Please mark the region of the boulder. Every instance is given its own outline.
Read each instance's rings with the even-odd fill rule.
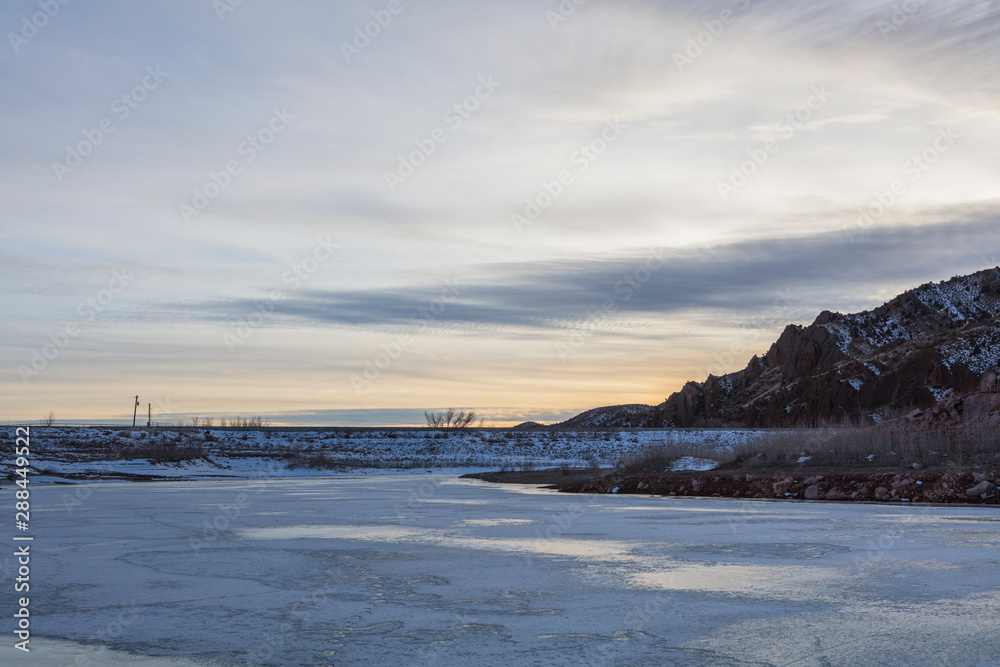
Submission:
[[[818,484],[814,484],[806,487],[804,494],[804,498],[808,500],[812,500],[819,499],[822,494],[821,488]]]
[[[966,491],[966,495],[971,498],[977,498],[986,494],[995,488],[995,485],[987,480],[984,479]]]
[[[825,500],[844,500],[850,497],[843,493],[838,487],[834,487],[826,493]]]
[[[775,494],[779,495],[783,495],[793,483],[794,479],[791,477],[787,477],[781,481],[773,484],[772,486]]]

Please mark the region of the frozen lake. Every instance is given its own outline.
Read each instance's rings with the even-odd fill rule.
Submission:
[[[341,478],[34,487],[32,494],[32,654],[14,652],[10,614],[5,612],[0,663],[43,665],[157,664],[524,665],[900,665],[927,664],[1000,665],[1000,516],[995,509],[570,495],[427,474]],[[4,556],[5,590],[12,589],[12,558]],[[13,503],[9,486],[0,495]]]

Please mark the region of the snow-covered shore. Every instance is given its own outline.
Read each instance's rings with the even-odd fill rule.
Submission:
[[[450,431],[428,430],[323,430],[311,431],[271,429],[253,431],[223,430],[126,429],[78,427],[31,427],[31,473],[35,482],[90,481],[97,479],[159,479],[305,477],[431,469],[481,469],[610,466],[622,459],[665,444],[724,450],[761,439],[765,431],[725,430],[538,431],[470,430]],[[8,457],[0,465],[1,475],[12,473],[15,462]],[[15,442],[14,427],[5,428],[6,441]]]

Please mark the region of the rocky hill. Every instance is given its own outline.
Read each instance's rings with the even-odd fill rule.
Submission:
[[[928,283],[901,295],[873,310],[849,315],[824,311],[809,326],[789,325],[764,356],[754,356],[743,370],[688,383],[659,406],[620,406],[590,410],[558,426],[571,426],[578,421],[590,423],[594,414],[609,425],[655,426],[736,425],[761,427],[810,426],[826,422],[876,423],[901,417],[928,420],[988,415],[1000,411],[997,374],[1000,363],[1000,267],[937,283]]]
[[[580,429],[595,428],[628,428],[648,426],[654,407],[642,404],[628,404],[623,405],[594,408],[563,422],[553,425],[554,428]]]

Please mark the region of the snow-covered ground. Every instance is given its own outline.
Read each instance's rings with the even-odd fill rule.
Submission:
[[[494,485],[437,473],[350,478],[128,483],[35,487],[32,494],[31,655],[13,650],[11,614],[0,620],[0,665],[520,665],[827,665],[1000,664],[1000,566],[997,510],[983,507],[916,507],[560,494],[522,486]],[[8,592],[17,574],[11,554],[0,557]],[[0,489],[0,505],[11,506],[13,489]]]
[[[659,445],[681,445],[718,451],[758,440],[765,432],[750,430],[694,430],[576,431],[570,432],[477,430],[459,431],[360,431],[346,432],[200,430],[196,431],[110,429],[106,428],[33,428],[31,432],[32,464],[36,482],[78,480],[99,475],[106,478],[124,475],[182,479],[232,477],[246,478],[327,476],[371,469],[385,470],[417,468],[448,469],[478,469],[608,466]],[[171,463],[153,461],[154,452],[199,447],[205,457]],[[0,472],[10,473],[14,462],[8,458],[0,462]],[[7,442],[14,442],[13,429],[7,429]],[[320,460],[325,464],[318,467],[302,464]]]

